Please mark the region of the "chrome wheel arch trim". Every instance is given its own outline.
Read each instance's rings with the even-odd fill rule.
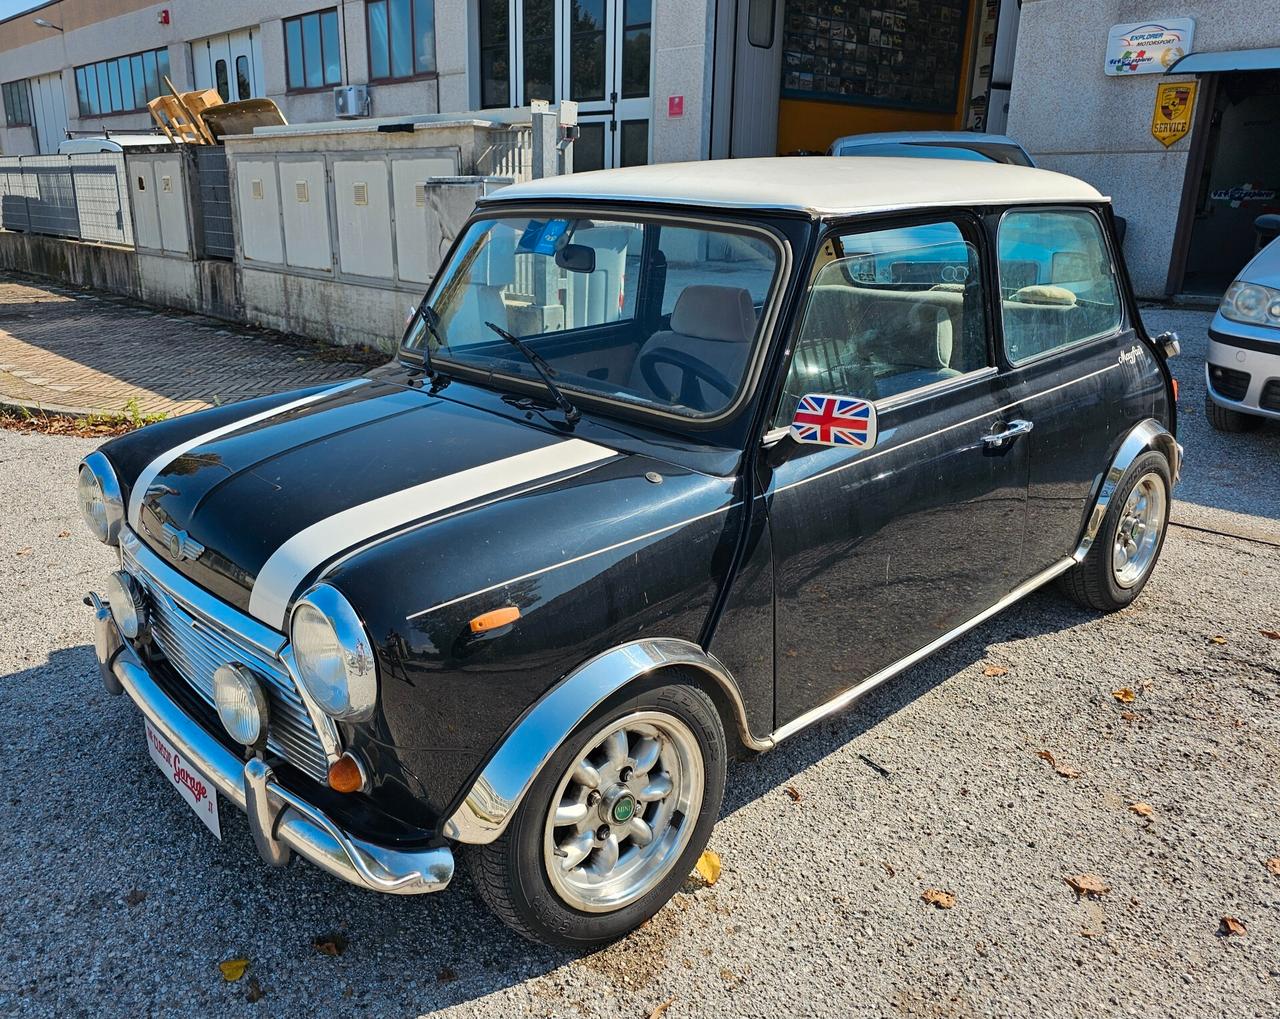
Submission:
[[[1153,418],[1147,418],[1131,428],[1121,443],[1107,471],[1100,478],[1097,495],[1088,517],[1079,543],[1072,557],[1077,562],[1083,561],[1090,550],[1100,530],[1115,492],[1128,469],[1144,452],[1153,451],[1161,452],[1169,462],[1172,481],[1176,485],[1181,473],[1183,447],[1164,426]]]
[[[713,655],[692,642],[676,638],[661,637],[638,640],[604,651],[572,672],[532,707],[505,737],[471,785],[459,806],[441,828],[448,839],[471,844],[491,843],[503,833],[537,775],[578,725],[611,695],[639,679],[665,668],[681,666],[695,669],[718,686],[732,704],[742,742],[756,751],[770,748],[775,741],[751,734],[741,692],[730,672]]]

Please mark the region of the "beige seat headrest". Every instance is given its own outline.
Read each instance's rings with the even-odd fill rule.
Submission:
[[[1074,306],[1077,302],[1076,294],[1066,288],[1052,285],[1033,285],[1024,287],[1016,291],[1009,299],[1014,302],[1035,305],[1064,306]]]
[[[703,339],[738,342],[747,342],[753,338],[756,326],[756,316],[750,293],[742,288],[715,285],[695,284],[686,287],[677,298],[670,320],[670,328],[672,332]]]

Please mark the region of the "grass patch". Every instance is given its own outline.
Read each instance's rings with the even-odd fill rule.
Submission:
[[[46,412],[38,408],[34,410],[24,407],[0,407],[0,428],[21,432],[78,437],[110,437],[123,434],[166,418],[164,413],[148,414],[142,412],[137,399],[130,399],[119,412],[101,412],[84,415],[75,415]]]

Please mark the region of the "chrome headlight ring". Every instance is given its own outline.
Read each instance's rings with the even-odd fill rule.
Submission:
[[[309,589],[296,603],[291,614],[289,627],[291,648],[299,679],[312,700],[327,716],[344,721],[364,721],[373,715],[377,698],[377,667],[371,641],[358,615],[344,596],[329,584],[321,583]]]
[[[96,538],[113,547],[118,544],[120,531],[125,519],[125,509],[121,489],[113,467],[107,457],[100,451],[95,451],[84,458],[80,465],[77,485],[79,505],[83,519]]]

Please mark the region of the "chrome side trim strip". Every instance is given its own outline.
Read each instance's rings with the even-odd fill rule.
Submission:
[[[1066,558],[1019,585],[987,609],[899,661],[868,677],[847,691],[790,721],[777,729],[770,737],[775,744],[784,740],[816,722],[848,707],[861,697],[886,681],[896,676],[1003,610],[1075,565],[1075,559]]]
[[[193,437],[154,458],[140,473],[131,490],[128,511],[128,521],[135,530],[140,528],[139,518],[142,502],[147,490],[156,477],[177,458],[196,447],[248,426],[328,397],[344,390],[353,388],[367,383],[369,379],[361,378],[337,384],[322,391],[237,420],[223,426]]]
[[[609,696],[634,681],[664,666],[683,665],[698,669],[718,684],[731,699],[743,745],[762,752],[826,717],[846,709],[870,691],[914,665],[1074,566],[1075,559],[1065,558],[1016,587],[992,606],[911,654],[861,681],[855,686],[781,726],[767,737],[757,737],[750,732],[741,692],[731,673],[712,654],[687,641],[671,638],[646,639],[626,644],[600,654],[572,673],[532,708],[500,745],[453,815],[443,824],[443,834],[450,839],[471,844],[492,842],[504,831],[538,773],[578,724]]]
[[[1131,464],[1143,453],[1149,450],[1158,450],[1169,460],[1172,478],[1176,484],[1181,472],[1182,448],[1164,426],[1154,419],[1148,418],[1133,427],[1125,437],[1098,487],[1098,493],[1087,521],[1079,544],[1072,556],[1074,562],[1080,562],[1086,557],[1101,527],[1114,492]]]
[[[278,783],[263,762],[252,761],[247,765],[183,712],[159,687],[130,647],[121,641],[110,618],[94,596],[95,608],[95,645],[99,666],[110,690],[118,684],[137,705],[148,720],[225,799],[248,815],[252,835],[266,862],[278,865],[293,851],[320,868],[356,886],[385,893],[418,894],[439,891],[450,882],[455,864],[450,848],[408,849],[374,845],[346,832],[321,811]]]
[[[460,807],[445,823],[442,830],[448,838],[467,843],[489,843],[502,834],[538,773],[581,721],[612,694],[640,678],[668,665],[694,667],[718,684],[732,701],[743,741],[755,750],[768,749],[772,742],[758,740],[750,734],[741,693],[728,670],[714,656],[689,641],[673,638],[652,638],[624,644],[600,654],[570,674],[528,712],[502,742],[468,792]]]

